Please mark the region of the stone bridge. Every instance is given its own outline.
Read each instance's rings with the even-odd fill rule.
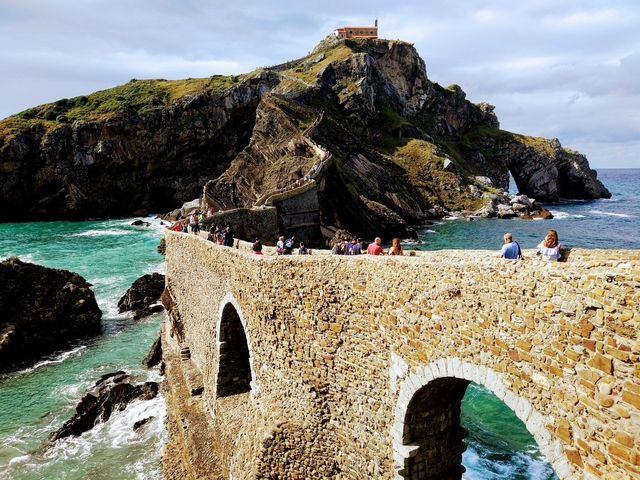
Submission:
[[[515,262],[494,258],[497,252],[461,251],[421,252],[405,257],[349,257],[315,254],[308,256],[255,256],[243,244],[237,248],[219,247],[196,236],[167,231],[167,288],[162,298],[167,311],[162,340],[167,379],[166,384],[168,442],[162,459],[166,478],[283,479],[460,479],[466,430],[460,426],[460,402],[470,381],[484,386],[511,408],[527,427],[560,478],[615,479],[640,478],[640,379],[638,329],[640,322],[640,251],[571,250],[567,262],[545,263],[531,259]]]

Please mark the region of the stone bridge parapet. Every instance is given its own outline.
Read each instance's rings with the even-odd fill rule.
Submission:
[[[638,330],[640,323],[640,251],[572,250],[568,262],[510,261],[494,258],[495,252],[463,251],[422,252],[415,256],[395,257],[310,255],[260,257],[244,251],[218,246],[196,236],[167,231],[167,301],[171,303],[163,333],[169,392],[185,381],[177,379],[180,349],[189,348],[190,384],[201,382],[203,389],[183,401],[167,400],[170,444],[181,445],[185,468],[193,476],[201,476],[193,460],[209,448],[221,478],[449,479],[461,477],[465,430],[459,425],[460,402],[469,382],[481,384],[497,395],[523,421],[560,478],[640,478],[640,379]],[[211,433],[210,445],[190,441],[189,429]],[[189,423],[194,408],[201,408],[200,425]]]

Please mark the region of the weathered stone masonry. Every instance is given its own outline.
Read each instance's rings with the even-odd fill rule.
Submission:
[[[491,252],[423,252],[414,257],[256,256],[241,250],[219,247],[196,236],[167,232],[167,291],[175,305],[165,322],[163,343],[167,365],[169,445],[178,456],[165,461],[167,477],[250,478],[399,478],[459,478],[465,431],[459,425],[460,400],[470,380],[485,386],[507,404],[525,424],[561,478],[640,478],[640,396],[638,327],[640,323],[640,251],[572,251],[566,263],[512,262],[491,257]],[[184,391],[200,381],[205,391],[192,397]],[[178,352],[188,346],[192,359],[180,362]],[[201,466],[204,456],[216,465]]]

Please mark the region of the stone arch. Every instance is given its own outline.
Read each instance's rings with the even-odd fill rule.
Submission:
[[[224,397],[249,392],[254,396],[257,392],[257,385],[255,373],[253,366],[253,356],[250,338],[248,334],[246,321],[236,300],[231,294],[227,293],[221,302],[216,329],[217,337],[218,370],[216,377],[216,387],[215,398]]]
[[[487,388],[508,406],[525,425],[560,478],[569,477],[573,472],[559,440],[553,439],[546,425],[550,420],[535,410],[528,400],[508,390],[500,374],[485,366],[464,362],[455,357],[448,357],[414,369],[401,383],[394,414],[394,423],[391,430],[397,479],[412,479],[417,478],[460,479],[464,469],[461,463],[466,446],[462,441],[469,434],[460,424],[460,404],[468,385],[472,381]]]

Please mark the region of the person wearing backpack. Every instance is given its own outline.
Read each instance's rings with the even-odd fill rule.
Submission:
[[[291,255],[295,244],[295,235],[290,236],[292,237],[286,239],[284,243],[283,250],[283,254],[286,255]]]
[[[511,233],[505,233],[503,237],[504,243],[500,253],[499,258],[512,259],[518,259],[522,256],[520,247],[518,243],[514,241]]]

